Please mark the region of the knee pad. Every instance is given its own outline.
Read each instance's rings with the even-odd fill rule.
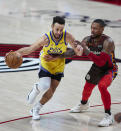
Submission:
[[[38,88],[39,90],[43,90],[44,91],[49,89],[51,84],[51,78],[49,77],[42,77],[41,79],[40,77],[38,84]]]

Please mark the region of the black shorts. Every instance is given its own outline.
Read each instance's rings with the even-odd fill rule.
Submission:
[[[105,72],[101,70],[101,69],[93,64],[86,76],[85,78],[88,83],[91,83],[97,85],[102,77],[108,72]]]
[[[55,75],[54,75],[41,69],[38,74],[39,78],[46,77],[51,77],[51,79],[55,79],[56,80],[61,81],[61,78],[65,76],[64,75],[63,73],[59,73]]]

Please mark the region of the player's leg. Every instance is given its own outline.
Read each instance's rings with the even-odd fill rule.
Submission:
[[[86,81],[82,94],[82,98],[81,102],[82,104],[86,104],[88,100],[91,95],[93,88],[97,85],[90,83],[89,83]]]
[[[35,99],[41,90],[42,94],[43,93],[47,91],[47,89],[48,91],[51,86],[51,77],[43,77],[41,78],[40,78],[38,83],[36,87],[33,88],[33,89],[28,96],[30,97],[28,97],[29,99],[28,98],[30,104],[30,101],[32,103]],[[36,119],[40,119],[39,112],[40,110],[43,106],[44,105],[39,102],[38,102],[34,105],[33,109],[29,112],[31,113],[33,117],[32,118],[36,120]]]
[[[106,89],[111,85],[112,79],[112,72],[108,72],[108,74],[104,75],[100,81],[98,85],[99,90],[101,94],[101,98],[104,105],[105,112],[105,116],[103,120],[99,123],[99,126],[108,126],[112,124],[113,122],[113,118],[111,114],[111,110],[110,112],[111,108],[111,96],[108,90]]]
[[[50,77],[41,77],[38,82],[39,83],[35,83],[33,88],[28,95],[27,99],[29,104],[33,104],[36,98],[40,92],[40,90],[43,94],[49,87],[50,89],[51,79]]]
[[[89,107],[89,105],[88,100],[91,94],[93,89],[96,85],[89,83],[86,81],[82,94],[82,98],[81,103],[73,108],[72,108],[70,112],[75,113],[77,113],[88,109]]]
[[[43,105],[49,101],[52,97],[54,93],[60,82],[58,80],[52,79],[51,80],[51,85],[49,89],[44,93],[40,101],[41,104]]]
[[[39,102],[36,103],[33,108],[31,112],[32,112],[33,119],[38,120],[36,119],[40,119],[39,110],[40,112],[40,110],[43,106],[45,104],[50,100],[54,93],[60,82],[61,78],[61,76],[54,76],[53,74],[51,77],[51,82],[50,86],[42,96],[42,97]],[[53,75],[54,77],[54,78],[53,80]]]

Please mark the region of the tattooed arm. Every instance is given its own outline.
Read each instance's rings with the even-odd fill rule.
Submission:
[[[61,58],[67,58],[72,57],[76,55],[73,49],[72,48],[68,48],[66,52],[59,56]]]
[[[86,54],[88,58],[92,61],[98,66],[100,67],[105,65],[108,60],[108,63],[110,63],[110,55],[112,52],[112,50],[113,52],[115,48],[113,40],[111,38],[106,40],[105,40],[103,45],[103,49],[99,56],[98,56],[89,50],[87,46],[85,41],[83,41],[82,40],[81,45],[83,48],[84,53]]]
[[[45,55],[44,58],[46,61],[53,61],[59,58],[65,58],[74,57],[72,56],[76,55],[73,49],[72,48],[68,48],[66,52],[60,55],[55,55],[57,56],[51,55]]]
[[[67,58],[72,57],[76,55],[73,49],[71,48],[69,48],[66,52],[59,56],[61,58]],[[83,48],[83,46],[82,42],[83,42],[86,43],[87,44],[89,37],[85,37],[82,41],[81,43],[80,41],[76,40],[75,39],[74,46],[77,47],[77,45],[81,45]],[[87,55],[89,53],[88,50],[85,49],[84,52],[85,50],[85,54],[87,51]]]
[[[72,57],[76,55],[73,49],[71,48],[70,47],[67,51],[60,56],[58,57],[63,58],[67,58]],[[86,44],[86,46],[89,40],[89,36],[86,37],[82,40],[83,41],[81,42],[77,40],[74,41],[74,46],[77,47],[77,45],[81,45],[83,48],[83,46],[82,42],[83,42]],[[84,54],[87,50],[87,54],[88,54],[88,50],[85,49],[84,52],[85,50]]]

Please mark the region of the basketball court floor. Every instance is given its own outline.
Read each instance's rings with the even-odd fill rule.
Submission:
[[[38,121],[33,121],[28,111],[33,107],[26,102],[27,95],[32,88],[33,84],[38,81],[38,70],[25,71],[15,72],[9,72],[10,70],[4,73],[2,71],[0,74],[0,131],[66,131],[121,131],[121,124],[114,123],[111,127],[103,127],[101,128],[97,126],[98,122],[103,118],[104,114],[104,110],[102,104],[101,97],[98,88],[96,87],[93,92],[90,99],[90,109],[86,112],[73,114],[69,112],[70,108],[76,105],[80,102],[82,90],[85,83],[85,79],[84,78],[92,63],[93,62],[87,61],[76,61],[76,60],[66,65],[65,70],[65,76],[62,80],[53,97],[43,108],[40,113],[41,113],[41,119]],[[95,19],[100,18],[106,20],[108,25],[105,29],[104,33],[112,37],[115,42],[116,47],[115,50],[116,58],[120,60],[121,58],[121,6],[85,0],[31,0],[0,0],[0,43],[5,44],[31,44],[34,42],[46,32],[50,31],[51,27],[52,17],[58,15],[64,15],[66,19],[66,30],[74,35],[76,39],[80,40],[84,37],[90,34],[90,28],[91,22]],[[112,113],[114,114],[121,111],[121,63],[118,62],[119,69],[119,73],[117,77],[109,88],[110,93],[112,98]],[[4,60],[4,57],[1,56],[0,59]],[[41,95],[36,99],[38,100]]]

